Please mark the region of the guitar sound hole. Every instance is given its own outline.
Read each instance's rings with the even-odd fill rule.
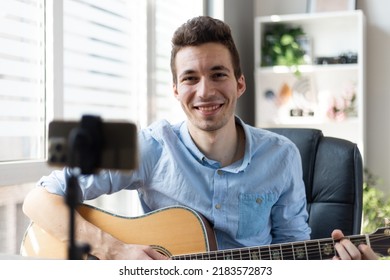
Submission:
[[[168,250],[161,246],[157,245],[151,245],[152,248],[161,254],[166,256],[170,258],[171,256],[172,258],[172,255]]]

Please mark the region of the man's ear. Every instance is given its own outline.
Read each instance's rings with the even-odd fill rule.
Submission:
[[[237,81],[237,98],[238,98],[245,92],[246,88],[246,83],[244,75],[241,75]]]
[[[176,83],[173,83],[173,89],[174,97],[179,100],[179,94],[177,90],[177,86]]]

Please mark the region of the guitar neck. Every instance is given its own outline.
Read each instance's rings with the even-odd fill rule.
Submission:
[[[173,257],[174,260],[320,260],[329,259],[337,255],[334,245],[336,241],[331,238],[321,239],[289,243],[285,243],[274,245],[270,245],[255,247],[249,247],[208,252],[195,254],[179,255]],[[362,244],[369,244],[369,235],[356,235],[346,237],[351,240],[355,245]]]

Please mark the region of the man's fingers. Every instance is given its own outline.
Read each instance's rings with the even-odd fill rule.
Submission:
[[[334,240],[339,240],[343,238],[344,236],[344,235],[341,230],[336,229],[334,230],[333,231],[331,235]]]
[[[373,250],[371,250],[369,246],[365,244],[360,244],[358,247],[362,255],[362,259],[369,260],[374,260],[378,259],[378,257]]]

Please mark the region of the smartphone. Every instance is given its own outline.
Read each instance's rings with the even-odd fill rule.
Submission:
[[[90,141],[100,141],[99,150],[96,154],[100,155],[97,166],[95,166],[97,171],[101,169],[132,170],[138,167],[137,140],[137,128],[135,124],[128,122],[102,122],[97,136],[95,133]],[[90,158],[80,159],[80,155],[72,155],[75,151],[70,150],[72,146],[68,141],[72,141],[70,137],[71,133],[80,128],[81,123],[77,121],[53,121],[49,123],[48,132],[48,164],[52,166],[62,167],[69,166],[75,162],[70,160],[74,156],[78,157],[78,161],[90,160]]]

